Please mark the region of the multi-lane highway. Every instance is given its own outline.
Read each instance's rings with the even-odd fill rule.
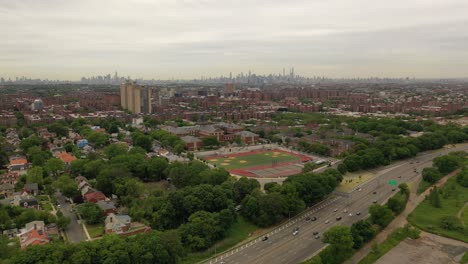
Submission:
[[[363,184],[350,193],[331,198],[311,208],[305,213],[278,227],[265,235],[269,238],[263,241],[262,236],[207,260],[203,263],[221,263],[226,264],[257,263],[279,264],[290,263],[299,263],[309,258],[326,245],[321,240],[322,234],[329,228],[335,225],[344,225],[349,226],[353,223],[368,216],[368,208],[375,203],[384,204],[399,188],[387,184],[389,180],[397,180],[398,184],[404,182],[410,182],[419,177],[423,168],[432,165],[432,159],[440,155],[455,151],[468,151],[468,144],[461,144],[451,148],[422,153],[415,158],[390,165],[377,172],[377,177]],[[314,221],[306,221],[307,217],[318,218]],[[298,228],[299,233],[293,235],[294,230]],[[321,237],[316,239],[315,232]],[[341,216],[341,220],[336,219]]]

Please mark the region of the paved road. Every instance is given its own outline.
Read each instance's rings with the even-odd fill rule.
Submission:
[[[75,213],[71,212],[70,211],[71,207],[70,203],[66,202],[64,197],[61,193],[57,192],[56,195],[57,201],[60,206],[60,210],[57,206],[57,210],[59,210],[63,213],[63,215],[70,218],[71,220],[70,224],[69,224],[65,230],[66,233],[70,242],[75,243],[80,242],[86,240],[86,237],[83,230],[81,226],[78,222],[78,218],[77,218]]]
[[[382,204],[398,190],[392,191],[393,187],[387,184],[388,180],[396,180],[400,183],[412,181],[417,178],[424,167],[431,166],[433,158],[452,151],[468,150],[468,144],[463,144],[453,148],[423,153],[413,159],[400,162],[383,168],[374,179],[360,186],[361,192],[357,189],[349,194],[338,197],[312,208],[305,214],[277,228],[268,234],[269,239],[265,241],[258,238],[204,262],[207,263],[219,263],[230,264],[253,263],[283,264],[288,263],[299,263],[309,258],[326,245],[319,239],[314,238],[313,232],[317,232],[321,235],[330,227],[338,224],[349,226],[353,223],[368,216],[367,209],[375,202]],[[317,216],[317,221],[305,221],[306,216]],[[299,227],[299,234],[292,236],[293,229]],[[343,217],[339,222],[336,217]],[[349,213],[354,214],[349,217]],[[357,212],[361,213],[358,217]]]

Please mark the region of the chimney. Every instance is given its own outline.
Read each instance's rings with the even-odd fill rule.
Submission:
[[[110,223],[114,222],[113,221],[113,217],[111,215],[110,219]]]
[[[34,230],[37,230],[37,225],[38,224],[34,223]]]

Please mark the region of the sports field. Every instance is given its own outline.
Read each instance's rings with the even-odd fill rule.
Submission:
[[[216,167],[222,167],[235,174],[244,176],[273,177],[285,176],[301,172],[301,167],[293,165],[295,164],[299,164],[305,161],[311,160],[309,157],[277,149],[272,150],[261,150],[231,154],[216,156],[205,157],[206,160],[211,163],[216,165]]]

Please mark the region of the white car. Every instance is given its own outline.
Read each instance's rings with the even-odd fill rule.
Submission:
[[[329,222],[329,220],[327,220],[326,219],[325,224],[328,224]]]
[[[337,212],[339,210],[336,208],[332,211]]]
[[[344,209],[343,212],[346,213],[349,211],[346,209]]]
[[[299,233],[299,232],[300,231],[296,230],[292,233],[294,237],[295,236]]]
[[[351,213],[349,213],[349,216],[352,217],[354,215]]]

